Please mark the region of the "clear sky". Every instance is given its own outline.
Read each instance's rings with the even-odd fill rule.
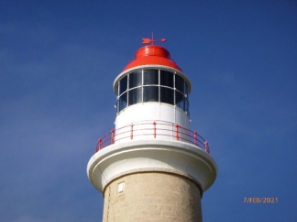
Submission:
[[[103,196],[89,183],[86,172],[87,163],[93,153],[98,139],[112,129],[115,116],[114,104],[115,98],[112,87],[113,80],[133,58],[135,52],[141,45],[141,38],[150,36],[153,31],[156,38],[166,38],[167,42],[163,46],[169,50],[173,58],[192,82],[193,89],[190,96],[192,129],[196,130],[209,141],[211,153],[218,165],[218,176],[213,186],[204,193],[202,200],[203,217],[205,222],[297,221],[297,162],[297,0],[207,1],[156,0],[146,1],[32,1],[0,0],[0,206],[0,222],[83,222],[102,221]],[[244,198],[278,198],[278,203],[270,204],[244,203]]]

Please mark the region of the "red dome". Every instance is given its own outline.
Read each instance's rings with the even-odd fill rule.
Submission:
[[[138,66],[149,65],[160,65],[165,66],[176,69],[180,71],[182,71],[180,67],[172,60],[170,58],[170,53],[164,48],[160,46],[156,45],[148,45],[138,49],[135,55],[135,59],[128,64],[123,70],[124,71]]]

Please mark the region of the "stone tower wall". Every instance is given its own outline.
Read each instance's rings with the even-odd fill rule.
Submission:
[[[142,172],[124,176],[113,181],[104,189],[104,205],[103,222],[202,222],[201,207],[201,193],[199,188],[196,183],[189,179],[178,175],[159,172]]]

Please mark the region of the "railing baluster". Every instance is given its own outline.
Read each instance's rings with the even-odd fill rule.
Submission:
[[[179,140],[179,126],[180,125],[176,124],[176,140]]]
[[[205,151],[208,153],[210,153],[208,143],[209,142],[205,141],[204,144]]]
[[[194,145],[198,146],[197,145],[197,133],[198,132],[194,131]]]
[[[155,121],[153,122],[154,128],[154,138],[156,138],[156,122]]]
[[[131,133],[130,138],[132,141],[133,137],[133,124],[131,124]]]
[[[115,143],[114,142],[114,134],[115,130],[111,130],[111,144]]]
[[[99,139],[98,143],[99,141],[99,151],[102,147],[102,139]]]
[[[95,150],[95,153],[99,151],[101,149],[102,145],[102,139],[99,139]]]

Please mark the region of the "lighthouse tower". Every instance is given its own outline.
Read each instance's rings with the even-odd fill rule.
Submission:
[[[157,40],[144,38],[143,43],[147,44],[136,51],[135,57],[114,80],[113,87],[116,97],[116,108],[115,129],[110,131],[99,140],[95,153],[90,159],[87,168],[87,173],[92,185],[104,195],[104,202],[103,222],[123,222],[138,221],[143,222],[147,221],[156,222],[197,222],[202,221],[201,208],[201,202],[202,194],[214,183],[217,173],[217,167],[215,161],[209,153],[208,142],[201,137],[198,132],[190,129],[189,95],[191,91],[191,82],[178,65],[170,57],[170,53],[164,48],[153,43]]]

